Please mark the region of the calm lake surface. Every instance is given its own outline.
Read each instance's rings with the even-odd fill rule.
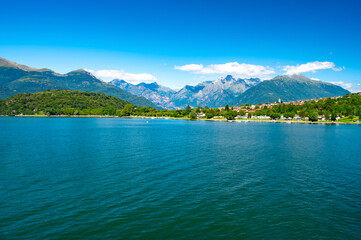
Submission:
[[[148,119],[64,118],[20,118],[0,117],[0,239],[130,239],[134,238],[153,239],[361,239],[361,126],[349,125],[323,125],[272,123],[220,122]]]

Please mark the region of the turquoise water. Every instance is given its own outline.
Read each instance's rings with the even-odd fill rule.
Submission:
[[[273,123],[219,122],[175,120],[71,118],[19,118],[1,117],[0,125],[0,239],[130,239],[134,238],[151,239],[361,239],[361,126],[349,125],[320,125]]]

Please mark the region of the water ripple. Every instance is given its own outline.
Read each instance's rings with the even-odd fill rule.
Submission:
[[[0,147],[2,155],[0,159],[0,239],[131,239],[135,238],[158,239],[359,239],[361,216],[361,175],[360,140],[361,128],[354,126],[338,126],[256,123],[236,123],[193,121],[151,120],[147,123],[141,119],[54,119],[0,118]]]

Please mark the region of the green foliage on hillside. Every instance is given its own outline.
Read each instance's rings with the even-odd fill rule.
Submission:
[[[102,93],[83,92],[67,90],[51,90],[53,91],[48,91],[32,93],[21,93],[4,100],[0,100],[0,115],[16,115],[20,114],[27,115],[120,115],[121,110],[129,103],[116,97],[108,96]]]
[[[256,111],[254,115],[263,116],[272,116],[275,112],[286,117],[294,117],[296,114],[303,118],[309,117],[311,121],[317,121],[318,116],[324,116],[328,120],[334,120],[338,117],[349,116],[353,119],[353,116],[361,116],[361,96],[358,94],[348,94],[340,98],[334,99],[330,98],[306,101],[303,105],[283,104],[277,104],[270,108],[265,107],[264,109]]]

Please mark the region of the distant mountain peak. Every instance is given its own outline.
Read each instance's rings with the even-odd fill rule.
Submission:
[[[316,81],[314,80],[313,80],[301,74],[294,74],[289,77],[292,79],[302,81]]]
[[[221,82],[223,83],[235,80],[232,75],[226,75],[228,76],[223,76],[218,78],[217,80],[213,81],[210,82]]]
[[[138,86],[146,88],[152,91],[156,91],[162,87],[156,82],[148,83],[143,82],[136,85],[137,86]]]
[[[4,58],[1,58],[0,56],[0,67],[13,67],[17,68],[20,64],[18,64],[14,62],[8,60]]]
[[[274,79],[300,79],[311,80],[311,79],[302,74],[294,74],[290,75],[278,75],[273,78]]]
[[[142,82],[136,85],[141,86],[161,86],[156,82],[148,83]]]
[[[119,87],[121,87],[123,90],[125,86],[126,87],[127,87],[144,88],[153,91],[158,92],[156,91],[169,92],[173,92],[175,91],[167,87],[163,86],[156,82],[155,81],[150,83],[142,82],[137,84],[133,84],[128,82],[124,80],[119,79],[115,79],[111,81],[110,80],[109,84]]]
[[[115,85],[112,83],[126,84],[131,84],[122,79],[114,79],[112,80],[108,83]]]
[[[231,75],[227,75],[224,79],[228,81],[233,79],[233,76]]]
[[[25,65],[22,65],[12,61],[0,57],[0,67],[6,67],[19,69],[25,71],[38,71],[42,69],[32,68]]]
[[[91,73],[82,68],[80,69],[74,70],[68,73],[84,73],[91,74]]]
[[[54,71],[50,69],[46,68],[42,68],[37,70],[40,72],[53,72],[54,74]]]
[[[195,93],[199,92],[200,91],[205,88],[205,86],[200,84],[195,86],[187,85],[185,86],[185,90],[186,89]]]

